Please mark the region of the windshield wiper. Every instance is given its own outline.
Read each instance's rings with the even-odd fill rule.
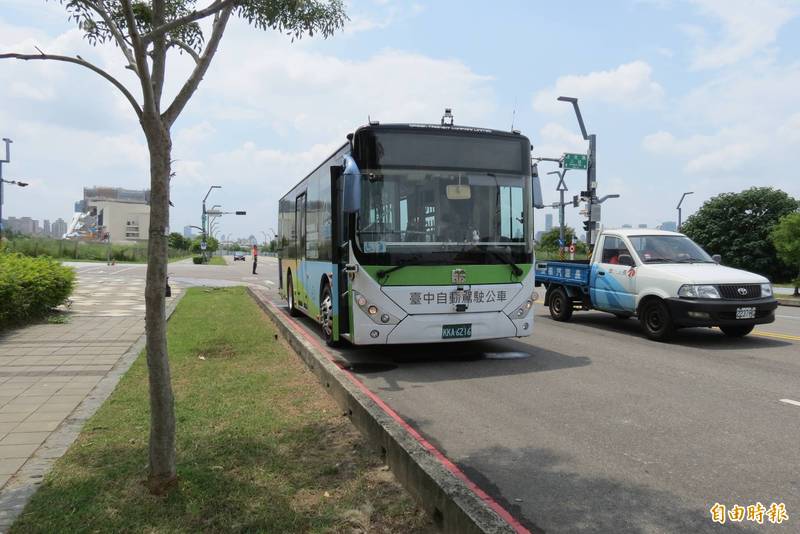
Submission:
[[[521,276],[524,271],[518,266],[509,258],[507,258],[501,254],[495,251],[489,250],[489,252],[502,261],[511,267],[512,274],[517,277]]]
[[[698,258],[686,258],[688,259],[683,259],[677,260],[677,263],[715,263],[715,262]]]
[[[674,260],[667,258],[650,258],[644,260],[643,259],[644,263],[675,263],[675,260]]]
[[[379,279],[383,280],[391,273],[410,265],[422,265],[419,262],[422,256],[417,255],[390,268],[377,271],[377,275]]]

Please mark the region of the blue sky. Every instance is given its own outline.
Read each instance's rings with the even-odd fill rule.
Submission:
[[[221,232],[243,237],[276,227],[276,200],[370,117],[386,122],[438,122],[445,107],[452,107],[457,123],[508,129],[515,111],[515,126],[532,139],[535,155],[550,156],[586,149],[570,106],[554,101],[560,93],[579,97],[588,130],[598,136],[598,193],[622,195],[604,204],[603,225],[655,224],[676,218],[675,204],[683,191],[696,191],[684,204],[684,217],[713,195],[757,186],[776,186],[800,198],[795,156],[800,148],[800,2],[775,0],[636,0],[609,2],[451,1],[352,0],[347,6],[351,20],[345,31],[327,40],[314,38],[292,43],[287,37],[232,23],[204,83],[173,130],[175,167],[171,227],[180,231],[185,224],[199,224],[200,201],[211,183],[224,186],[209,198],[229,210],[246,209],[248,216],[223,218]],[[146,188],[149,181],[144,141],[130,108],[109,84],[77,66],[0,62],[0,136],[14,139],[12,163],[4,167],[5,177],[29,179],[32,187],[7,191],[3,215],[67,219],[85,184]],[[134,87],[132,76],[123,71],[120,52],[111,45],[92,49],[81,37],[57,2],[6,0],[0,16],[0,50],[32,52],[35,45],[50,53],[79,54],[100,64]],[[187,56],[172,58],[168,89],[174,92],[190,68]],[[586,176],[573,170],[566,177],[571,196],[582,188]],[[546,202],[556,201],[555,180],[544,179]],[[567,222],[579,227],[577,209],[568,208]],[[537,224],[541,230],[545,212],[537,212]],[[541,165],[542,174],[554,168]]]

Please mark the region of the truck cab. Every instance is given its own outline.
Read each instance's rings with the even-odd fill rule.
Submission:
[[[760,275],[721,265],[688,237],[680,233],[646,229],[603,230],[589,262],[536,262],[537,285],[546,286],[545,302],[554,320],[568,321],[574,309],[595,309],[611,313],[620,318],[638,317],[645,334],[652,339],[661,341],[669,339],[676,329],[683,327],[719,327],[727,336],[742,337],[751,332],[755,325],[773,322],[777,305],[769,280]]]

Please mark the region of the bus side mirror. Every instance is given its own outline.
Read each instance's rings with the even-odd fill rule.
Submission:
[[[712,255],[712,259],[716,264],[720,264],[722,260],[722,259],[721,255],[717,254],[713,254],[715,255]]]
[[[532,185],[533,207],[537,209],[541,209],[545,207],[543,202],[541,184],[538,174],[534,174],[532,177]]]

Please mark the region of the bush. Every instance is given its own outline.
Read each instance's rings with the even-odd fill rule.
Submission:
[[[72,259],[79,260],[106,261],[110,259],[115,261],[142,262],[147,261],[147,243],[125,244],[75,241],[35,237],[29,237],[21,236],[8,240],[6,247],[7,252],[17,252],[30,257],[48,256],[68,260]],[[186,257],[189,253],[173,248],[168,248],[168,258]]]
[[[74,285],[74,272],[71,268],[63,266],[58,262],[46,257],[33,258],[13,253],[0,253],[0,329],[26,321],[43,317],[48,311],[64,302],[72,292]]]
[[[194,264],[202,264],[204,259],[202,256],[194,256],[192,259]]]

